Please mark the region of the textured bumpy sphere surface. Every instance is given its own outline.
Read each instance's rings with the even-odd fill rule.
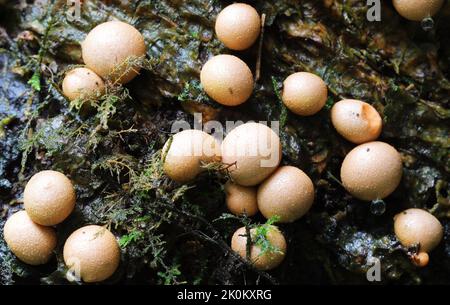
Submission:
[[[331,110],[331,116],[332,122],[335,128],[341,136],[354,143],[359,144],[375,140],[378,138],[382,130],[382,121],[381,117],[374,107],[367,103],[358,100],[346,99],[340,101],[333,106]]]
[[[57,242],[56,234],[53,228],[44,226],[37,224],[30,219],[26,211],[19,211],[14,214],[6,221],[3,232],[5,241],[12,252],[22,261],[31,265],[39,265],[47,263],[51,257]]]
[[[278,135],[272,129],[265,125],[258,123],[246,123],[235,128],[226,136],[222,144],[222,160],[224,164],[230,165],[229,169],[231,177],[235,183],[245,186],[253,186],[258,184],[268,177],[278,166],[281,160],[281,143]]]
[[[314,199],[314,186],[310,178],[301,170],[292,166],[282,166],[276,170],[273,174],[260,185],[258,189],[257,196],[258,207],[262,214],[268,219],[274,216],[280,216],[279,222],[292,222],[300,218],[306,214],[312,206]]]
[[[393,4],[398,13],[405,18],[414,21],[420,21],[427,17],[431,17],[437,13],[442,6],[445,0],[393,0]]]
[[[93,96],[94,97],[98,97],[102,95],[105,89],[104,83],[102,79],[93,71],[89,69],[85,68],[75,68],[66,74],[62,84],[63,93],[68,99],[72,101],[81,98]]]
[[[139,72],[139,67],[133,67],[133,69],[128,69],[123,63],[129,58],[133,57],[137,58],[145,55],[146,49],[144,39],[140,32],[132,26],[126,23],[118,21],[110,21],[101,24],[92,29],[82,43],[82,56],[86,66],[95,72],[100,76],[104,78],[108,76],[114,80],[118,80],[122,83],[126,83],[132,80]],[[110,74],[114,71],[113,75]]]
[[[263,253],[263,252],[260,246],[256,244],[252,244],[250,251],[250,259],[255,268],[261,270],[270,270],[276,268],[284,259],[287,249],[286,241],[283,235],[276,226],[270,226],[270,227],[266,236],[267,240],[272,247],[272,250],[268,250]],[[247,241],[246,231],[245,227],[242,227],[236,231],[232,237],[231,246],[232,250],[239,254],[242,258],[246,259]],[[252,241],[255,241],[256,229],[254,228],[250,230]]]
[[[78,270],[82,280],[86,282],[100,282],[110,277],[116,270],[120,261],[120,252],[117,241],[114,236],[110,231],[103,227],[95,225],[88,225],[77,230],[70,235],[64,246],[63,254],[65,263],[75,274]]]
[[[412,208],[404,211],[396,215],[394,219],[394,230],[397,237],[403,246],[408,247],[414,246],[416,244],[420,244],[420,252],[429,252],[435,248],[440,242],[443,236],[443,227],[436,217],[424,210]]]
[[[306,72],[298,72],[287,77],[283,84],[282,100],[285,105],[293,112],[298,115],[305,116],[313,115],[322,109],[326,102],[328,93],[327,87],[324,81],[318,76],[314,74]]]
[[[185,130],[176,134],[170,139],[166,143],[163,148],[163,155],[164,161],[163,168],[165,173],[173,180],[182,183],[188,182],[192,180],[205,169],[201,166],[211,162],[220,161],[220,146],[216,141],[214,137],[200,130]]]
[[[402,175],[402,162],[401,157],[395,148],[388,144],[383,142],[376,141],[363,144],[356,147],[347,154],[342,164],[341,171],[341,179],[343,184],[347,191],[355,197],[364,200],[369,201],[377,199],[383,199],[392,193],[400,183]]]
[[[231,212],[236,215],[242,215],[251,216],[255,215],[258,211],[256,191],[256,187],[249,187],[241,186],[232,182],[228,181],[225,185],[226,199],[227,206],[230,211]]]
[[[228,106],[236,106],[242,104],[249,98],[252,93],[254,84],[252,73],[246,63],[237,57],[232,55],[217,55],[206,62],[201,71],[200,77],[202,86],[207,94],[218,103]]]
[[[217,17],[215,27],[216,34],[221,42],[228,48],[235,50],[243,50],[248,48],[254,44],[260,33],[261,22],[260,17],[256,10],[250,5],[243,3],[235,3],[228,6],[221,11]]]
[[[34,175],[28,182],[24,191],[24,207],[31,219],[35,222],[42,225],[49,226],[55,225],[62,222],[68,217],[75,207],[76,197],[75,191],[72,182],[63,174],[59,172],[50,170],[45,170]]]

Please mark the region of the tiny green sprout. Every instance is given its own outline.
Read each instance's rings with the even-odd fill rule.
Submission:
[[[334,100],[331,96],[329,97],[328,98],[324,107],[326,108],[324,109],[330,110],[334,104]]]
[[[182,102],[186,102],[191,101],[198,103],[203,103],[207,101],[209,101],[209,99],[205,93],[202,84],[197,80],[193,80],[185,84],[183,89],[179,95],[177,97],[178,101]]]
[[[119,244],[120,248],[124,249],[125,248],[130,244],[137,241],[143,237],[143,232],[139,231],[133,231],[128,234],[122,236],[119,240]]]
[[[255,233],[252,237],[252,243],[260,247],[261,251],[260,256],[265,254],[266,253],[282,253],[282,251],[278,248],[272,245],[267,236],[272,226],[280,220],[279,216],[275,215],[268,219],[265,224],[255,226],[256,231],[255,232]]]
[[[31,85],[31,86],[34,90],[39,92],[41,89],[41,74],[39,70],[40,69],[36,69],[33,74],[32,77],[28,80],[28,84]]]

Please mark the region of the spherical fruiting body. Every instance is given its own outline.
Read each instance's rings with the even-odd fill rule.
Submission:
[[[252,93],[254,84],[252,73],[244,61],[233,55],[217,55],[206,62],[202,68],[200,77],[201,83],[207,95],[220,104],[228,106],[236,106],[242,104],[249,98]]]
[[[398,13],[403,17],[412,21],[420,21],[427,17],[431,17],[435,15],[439,11],[443,4],[445,0],[393,0],[393,4]]]
[[[258,212],[257,198],[256,193],[256,188],[243,186],[228,181],[225,185],[226,200],[227,206],[230,212],[236,215],[240,215],[253,216]]]
[[[363,144],[356,147],[348,153],[343,162],[341,168],[341,179],[344,187],[350,194],[359,199],[369,201],[377,199],[383,199],[392,193],[400,183],[402,175],[402,162],[401,157],[395,148],[388,144],[383,142],[376,141]]]
[[[228,48],[235,50],[244,50],[252,46],[260,34],[261,22],[260,16],[252,6],[244,3],[235,3],[228,6],[221,11],[217,17],[215,27],[216,34],[221,42]]]
[[[315,114],[322,109],[326,102],[328,93],[327,87],[324,81],[318,76],[314,74],[306,72],[298,72],[287,77],[283,83],[282,101],[286,106],[289,109],[295,114],[303,116],[310,116]]]
[[[63,93],[68,99],[72,101],[81,98],[86,98],[90,97],[94,98],[99,97],[104,93],[105,88],[103,80],[93,71],[87,68],[75,68],[66,74],[62,84]]]
[[[375,140],[378,138],[382,130],[382,121],[381,117],[374,107],[367,103],[358,100],[346,99],[340,101],[333,106],[331,110],[331,117],[333,125],[341,136],[354,143],[359,144]]]
[[[314,185],[310,178],[301,170],[292,166],[283,166],[278,168],[275,172],[260,185],[258,189],[257,196],[258,207],[262,214],[268,219],[275,216],[279,217],[278,221],[283,223],[292,222],[300,218],[306,214],[312,206],[314,199]]]
[[[63,253],[65,263],[70,270],[74,271],[76,276],[77,271],[82,280],[89,283],[102,281],[108,278],[115,272],[119,265],[120,259],[120,250],[117,242],[113,234],[105,228],[97,225],[88,225],[73,232],[66,241],[64,246]]]
[[[440,242],[443,236],[443,227],[437,218],[425,210],[413,208],[404,211],[396,215],[394,219],[394,230],[397,237],[403,246],[408,247],[419,245],[419,252],[425,252],[427,253],[433,250]]]
[[[205,170],[203,166],[209,163],[220,161],[220,146],[216,141],[214,137],[200,130],[185,130],[176,134],[166,142],[162,150],[163,164],[164,171],[171,179],[180,183],[185,183],[191,181],[200,173]]]
[[[145,56],[146,50],[144,39],[140,32],[132,26],[126,23],[118,21],[111,21],[100,24],[90,31],[81,45],[82,49],[82,57],[87,67],[103,78],[110,78],[121,83],[126,83],[132,80],[138,73],[141,67],[131,64],[130,66],[127,61],[132,61]]]
[[[278,166],[281,160],[281,143],[278,135],[272,129],[265,125],[258,123],[246,123],[235,128],[227,135],[222,143],[222,162],[229,166],[230,175],[234,182],[240,185],[247,186],[253,186],[258,184],[268,177]]]
[[[19,211],[12,215],[5,223],[3,232],[5,241],[12,252],[22,261],[31,265],[39,265],[47,263],[50,259],[56,246],[57,241],[56,234],[53,228],[40,225],[33,222],[25,211]]]
[[[271,245],[264,252],[262,248],[258,243],[258,238],[262,238],[257,236],[257,229],[255,228],[250,229],[250,234],[252,243],[249,254],[250,260],[254,267],[259,270],[270,270],[275,268],[280,265],[286,255],[287,247],[286,241],[283,235],[276,226],[269,226],[265,237],[262,237]],[[231,246],[232,250],[239,254],[242,258],[247,259],[247,236],[245,227],[242,227],[236,231],[232,237]]]
[[[28,182],[24,191],[24,207],[31,219],[36,223],[47,226],[52,226],[62,222],[68,217],[75,207],[76,197],[75,191],[72,182],[63,174],[59,172],[51,170],[45,170],[35,174]]]
[[[416,267],[422,267],[420,268],[427,266],[429,262],[429,257],[428,253],[424,252],[420,252],[416,254],[412,254],[411,259],[414,265],[418,266]]]

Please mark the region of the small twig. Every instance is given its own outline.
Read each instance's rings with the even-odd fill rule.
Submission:
[[[118,136],[119,136],[119,137],[123,142],[124,140],[122,136],[122,134],[133,133],[137,132],[138,130],[133,128],[134,126],[133,124],[131,127],[125,130],[115,131],[113,133]]]
[[[255,78],[255,82],[256,82],[260,79],[261,69],[262,48],[263,44],[264,32],[264,28],[266,15],[263,13],[261,17],[261,31],[258,48],[258,53],[256,65]]]
[[[218,246],[234,259],[241,262],[250,269],[257,273],[260,276],[268,280],[273,284],[278,284],[278,281],[266,272],[256,269],[251,263],[251,262],[244,259],[230,248],[230,246],[220,238],[220,234],[215,228],[212,224],[202,217],[194,214],[192,214],[174,207],[172,202],[168,201],[165,205],[162,205],[163,208],[168,210],[188,217],[196,220],[204,224],[209,231],[213,234],[213,237],[207,236],[204,232],[197,230],[191,230],[190,232],[199,237]]]
[[[327,173],[328,177],[337,183],[341,186],[343,187],[343,185],[340,180],[335,177],[331,172],[327,171]]]
[[[246,243],[246,258],[250,263],[251,261],[251,252],[252,244],[251,235],[250,226],[248,225],[245,226],[246,234],[246,238],[247,236]]]
[[[172,27],[178,28],[178,25],[168,17],[164,15],[157,13],[152,12],[150,13],[164,21],[170,25]]]

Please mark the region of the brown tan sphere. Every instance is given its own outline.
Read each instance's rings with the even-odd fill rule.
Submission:
[[[19,211],[12,215],[5,223],[3,232],[5,241],[12,252],[22,261],[31,265],[39,265],[47,263],[50,259],[56,246],[57,240],[56,234],[53,228],[40,225],[33,222],[25,211]]]
[[[401,157],[395,148],[388,144],[383,142],[376,141],[359,145],[349,152],[342,163],[341,170],[341,179],[344,186],[348,192],[358,199],[369,201],[377,199],[383,199],[392,193],[400,183],[402,175],[402,162]]]
[[[403,211],[394,217],[394,230],[397,237],[403,246],[407,247],[411,247],[417,244],[420,244],[419,252],[430,252],[439,244],[443,236],[443,227],[437,218],[428,212],[421,209],[414,208]]]
[[[222,143],[222,163],[230,165],[229,169],[231,177],[235,183],[245,186],[253,186],[259,184],[271,174],[278,166],[281,160],[281,144],[279,136],[270,128],[264,124],[256,123],[246,123],[235,128],[227,135]]]
[[[243,3],[234,3],[224,8],[217,17],[215,27],[216,34],[221,42],[228,48],[235,50],[244,50],[252,46],[260,34],[261,20],[257,11],[250,5]]]
[[[354,143],[359,144],[372,141],[378,138],[382,130],[382,121],[381,117],[374,107],[369,104],[362,101],[350,99],[346,99],[340,101],[333,106],[331,110],[331,117],[333,125],[341,136]]]
[[[250,260],[254,267],[259,270],[270,270],[276,268],[285,258],[287,247],[286,241],[283,235],[276,226],[270,226],[266,237],[273,248],[273,251],[269,250],[264,253],[259,245],[255,244],[252,245],[250,251]],[[244,259],[248,258],[247,257],[246,253],[247,247],[246,227],[241,227],[233,234],[231,244],[232,250],[240,255]],[[252,228],[250,231],[252,242],[255,242],[256,228]]]
[[[24,192],[24,207],[31,219],[36,223],[47,226],[52,226],[60,223],[66,219],[74,209],[76,200],[76,194],[72,182],[63,174],[59,172],[51,170],[44,170],[33,175],[26,185]]]
[[[100,97],[104,92],[105,88],[103,80],[94,72],[87,68],[75,68],[66,74],[62,84],[63,93],[68,99],[72,101],[81,98],[89,97],[91,96],[96,97]]]
[[[314,185],[310,178],[301,170],[292,166],[281,166],[274,173],[259,186],[257,193],[257,197],[258,207],[262,214],[268,219],[274,216],[278,216],[281,223],[286,223],[295,221],[305,215],[311,207],[314,201]]]
[[[246,63],[237,57],[232,55],[217,55],[206,62],[202,68],[200,76],[201,83],[206,93],[217,102],[223,105],[230,106],[236,106],[242,104],[249,98],[252,93],[254,84],[252,73]]]
[[[230,212],[236,215],[254,216],[258,211],[256,192],[256,187],[249,187],[241,186],[232,182],[228,181],[225,185],[226,199],[227,206]]]
[[[423,267],[427,266],[429,262],[429,257],[428,253],[424,252],[420,252],[411,256],[411,259],[414,265],[415,265],[422,268]]]
[[[414,21],[420,21],[427,17],[431,17],[437,13],[442,6],[445,0],[393,0],[393,4],[398,13],[405,18]]]
[[[86,66],[95,72],[100,76],[104,78],[110,76],[114,80],[119,79],[119,83],[126,83],[132,80],[138,74],[140,67],[133,67],[133,69],[126,69],[126,65],[123,64],[126,60],[133,57],[135,58],[144,56],[146,52],[146,48],[143,36],[136,28],[126,23],[118,21],[109,21],[99,25],[90,31],[81,45],[82,49],[82,56]],[[114,75],[110,75],[114,71]]]
[[[63,253],[65,264],[73,271],[79,270],[79,274],[84,282],[100,282],[110,277],[115,272],[119,265],[120,259],[120,250],[115,237],[110,231],[103,227],[96,225],[88,225],[73,232],[66,241],[64,246]]]
[[[290,75],[285,80],[283,84],[282,100],[286,107],[296,114],[303,116],[310,116],[315,114],[322,109],[326,102],[328,94],[327,84],[318,76],[314,74],[306,72],[299,72]]]
[[[185,183],[191,181],[200,173],[205,170],[203,166],[209,163],[220,161],[220,146],[217,142],[214,137],[200,130],[185,130],[176,134],[170,139],[166,143],[163,148],[162,153],[164,159],[163,168],[164,171],[171,179],[180,183]]]

